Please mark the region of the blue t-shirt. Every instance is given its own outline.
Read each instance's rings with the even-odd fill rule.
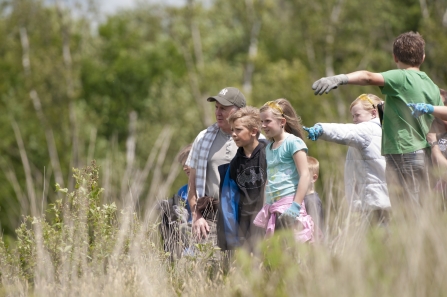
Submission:
[[[303,150],[307,153],[307,147],[303,140],[296,136],[291,134],[289,134],[284,141],[278,148],[272,150],[272,144],[269,144],[266,148],[267,170],[267,175],[268,183],[265,188],[266,200],[266,204],[271,204],[286,196],[295,195],[300,177],[293,159],[293,155],[298,151]]]
[[[192,222],[192,216],[188,200],[188,184],[186,184],[180,188],[177,193],[177,195],[179,195],[182,199],[184,203],[185,201],[185,207],[187,210],[189,214],[188,218],[188,222]]]

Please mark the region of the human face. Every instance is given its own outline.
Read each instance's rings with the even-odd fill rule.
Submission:
[[[376,117],[375,112],[375,110],[369,111],[365,110],[362,104],[358,103],[352,107],[351,112],[353,123],[356,124],[372,120]]]
[[[187,159],[185,158],[186,159],[182,160],[182,169],[189,178],[190,172],[190,167],[185,164]]]
[[[218,125],[221,130],[228,134],[231,133],[231,129],[230,125],[227,120],[227,119],[231,114],[237,110],[237,107],[233,105],[231,106],[225,106],[216,101],[215,104],[215,114]]]
[[[256,129],[252,129],[255,131],[251,131],[245,125],[244,127],[244,122],[243,118],[240,118],[235,120],[231,126],[232,136],[232,137],[234,141],[238,147],[246,147],[253,143],[253,141],[256,137],[257,132]]]
[[[282,127],[281,129],[281,124],[282,124],[281,120],[274,117],[272,111],[268,109],[260,113],[261,123],[261,127],[264,132],[265,136],[268,138],[274,139],[274,138],[279,136],[283,131]]]

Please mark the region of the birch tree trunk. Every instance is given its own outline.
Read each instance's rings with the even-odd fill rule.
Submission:
[[[66,93],[68,98],[69,106],[69,112],[70,130],[72,142],[72,151],[70,168],[78,168],[80,164],[79,163],[79,150],[78,131],[76,117],[74,87],[73,71],[72,62],[72,57],[70,49],[70,35],[71,35],[69,27],[67,23],[67,19],[64,14],[64,12],[59,1],[56,1],[56,7],[60,22],[61,26],[61,32],[63,44],[62,45],[62,51],[63,59],[65,67]],[[73,188],[74,179],[70,177],[71,171],[68,179],[69,189]]]
[[[246,0],[247,14],[252,26],[250,33],[250,43],[248,51],[248,57],[245,69],[243,87],[244,94],[249,97],[250,97],[252,90],[252,81],[255,65],[254,67],[254,63],[257,57],[258,49],[258,39],[260,31],[262,24],[262,15],[259,17],[256,16],[256,12],[254,8],[253,0]],[[261,7],[264,3],[264,0],[261,0],[260,3]]]
[[[26,29],[23,26],[20,30],[20,36],[23,54],[22,55],[22,64],[24,69],[25,75],[28,79],[31,86],[31,90],[29,94],[31,99],[38,118],[42,125],[44,129],[51,163],[55,175],[55,179],[57,183],[59,183],[62,188],[64,183],[57,150],[55,142],[54,137],[53,131],[50,125],[49,125],[43,112],[41,102],[37,92],[34,88],[31,77],[31,67],[29,55],[30,50],[29,41]]]
[[[325,58],[326,76],[331,76],[335,75],[334,67],[333,66],[334,60],[333,56],[334,50],[334,45],[336,29],[340,16],[343,6],[345,0],[338,0],[332,10],[330,17],[330,22],[327,29],[326,42],[326,53]],[[346,117],[346,105],[338,92],[333,92],[335,97],[338,114],[342,118]]]

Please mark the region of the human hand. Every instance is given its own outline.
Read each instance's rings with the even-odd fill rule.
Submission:
[[[206,238],[210,231],[210,228],[208,224],[205,219],[201,216],[196,218],[193,221],[192,227],[193,233],[194,236],[199,239]]]
[[[421,103],[409,103],[406,105],[413,109],[412,111],[412,115],[416,118],[422,116],[420,115],[428,114],[432,114],[434,110],[434,109],[433,105],[429,104]]]
[[[317,124],[312,127],[303,127],[303,128],[307,133],[308,131],[308,139],[311,139],[312,141],[316,141],[319,137],[320,136],[323,134],[323,130],[321,125],[319,124]]]
[[[348,82],[348,78],[345,74],[341,74],[339,75],[327,77],[324,77],[314,82],[311,89],[315,90],[314,94],[317,95],[321,95],[325,92],[327,94],[328,94],[330,90],[335,89],[340,85],[347,84]]]
[[[299,216],[301,208],[301,205],[294,201],[293,201],[290,207],[279,216],[279,219],[283,219],[287,217],[294,220]]]

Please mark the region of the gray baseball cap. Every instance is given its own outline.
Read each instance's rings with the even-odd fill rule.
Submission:
[[[233,105],[238,107],[241,108],[246,106],[246,102],[245,97],[239,90],[239,89],[232,87],[227,87],[223,89],[215,96],[214,96],[207,98],[208,103],[209,102],[216,101],[225,106],[229,106]]]

